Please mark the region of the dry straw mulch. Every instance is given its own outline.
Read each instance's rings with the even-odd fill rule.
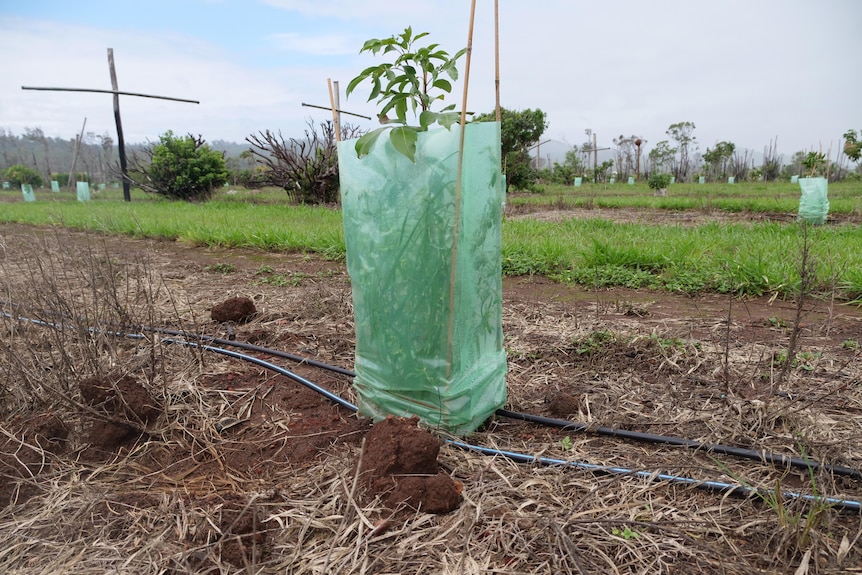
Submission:
[[[445,515],[407,508],[387,509],[381,499],[365,499],[357,473],[365,428],[347,413],[331,414],[343,427],[300,428],[302,409],[318,408],[288,391],[295,383],[235,360],[170,343],[152,332],[136,340],[87,331],[119,324],[162,326],[246,339],[343,366],[352,364],[352,321],[348,281],[336,264],[273,254],[267,265],[301,280],[285,286],[260,281],[259,259],[236,257],[237,270],[228,276],[208,270],[205,261],[232,256],[201,254],[163,244],[15,227],[0,231],[0,283],[4,313],[41,320],[53,327],[2,317],[0,456],[0,507],[0,570],[5,573],[552,573],[823,573],[862,572],[862,516],[821,505],[756,496],[744,499],[638,477],[593,474],[580,469],[519,464],[442,445],[438,465],[463,487],[461,506]],[[806,348],[819,351],[812,365],[795,367],[787,381],[775,381],[775,354],[785,342],[750,338],[747,323],[718,316],[656,320],[628,304],[598,297],[581,301],[549,301],[528,290],[505,294],[504,318],[509,364],[510,409],[644,431],[789,454],[862,469],[862,383],[859,352],[837,348],[816,328],[804,333]],[[861,480],[789,469],[683,449],[627,442],[590,433],[567,433],[499,418],[470,438],[472,443],[535,455],[862,501]],[[160,413],[144,421],[118,399],[91,405],[81,395],[80,382],[96,374],[115,382],[134,377],[155,401]],[[209,322],[210,307],[231,296],[250,296],[260,313],[249,323],[227,329]],[[135,431],[122,446],[93,451],[93,426],[107,420]],[[302,372],[352,399],[349,381],[309,370]],[[320,439],[310,457],[291,460],[298,437]]]

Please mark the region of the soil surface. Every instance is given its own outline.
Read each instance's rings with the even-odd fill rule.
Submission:
[[[47,390],[30,377],[26,386],[38,401],[0,385],[9,394],[0,444],[0,506],[23,506],[47,493],[64,457],[96,466],[127,460],[127,473],[151,486],[143,493],[106,496],[90,517],[123,517],[116,530],[132,525],[138,513],[164,505],[162,489],[178,490],[190,513],[184,544],[189,549],[183,569],[201,573],[224,561],[241,568],[273,558],[277,524],[259,519],[265,506],[285,501],[284,469],[310,470],[338,451],[363,449],[356,464],[363,481],[343,480],[345,497],[380,509],[376,517],[389,522],[401,512],[450,513],[463,503],[467,478],[438,460],[441,438],[419,428],[416,421],[387,419],[375,426],[310,388],[308,381],[354,402],[349,375],[268,354],[257,348],[236,350],[285,367],[289,375],[186,345],[180,355],[172,333],[144,330],[148,345],[105,337],[84,338],[80,354],[91,363],[77,366],[63,386]],[[639,469],[690,470],[693,453],[641,445],[632,450],[613,438],[588,432],[603,426],[802,455],[858,469],[862,466],[862,439],[852,436],[861,417],[862,309],[827,300],[785,301],[765,297],[740,300],[712,294],[694,297],[642,290],[614,289],[591,290],[527,276],[504,278],[504,330],[509,361],[507,409],[586,423],[589,431],[579,435],[499,417],[478,434],[503,446],[533,444],[538,451],[554,448],[589,453],[602,465],[623,465]],[[121,238],[6,224],[1,227],[3,291],[13,299],[2,311],[50,322],[86,315],[89,323],[120,317],[126,325],[192,331],[206,337],[276,350],[350,370],[353,362],[353,323],[349,281],[344,264],[302,254],[200,248],[162,240]],[[45,372],[62,367],[57,331],[27,322],[8,321],[2,325],[4,341],[28,341],[32,348],[15,352],[23,359],[32,355]],[[761,554],[764,541],[755,538],[735,540],[730,547],[754,569],[786,564]],[[858,479],[838,478],[829,486],[859,499],[862,489]],[[238,494],[239,479],[253,478],[266,488],[253,498]],[[805,486],[806,473],[784,471],[785,485]],[[833,528],[850,534],[859,522],[838,520]],[[790,363],[782,354],[794,338],[797,354]],[[559,217],[593,217],[597,210],[582,210]],[[862,561],[855,543],[842,557]],[[43,245],[47,264],[30,252]],[[33,373],[33,367],[22,360],[21,374]],[[481,491],[481,471],[470,477]],[[753,476],[772,477],[758,467]],[[713,464],[704,456],[699,469]]]

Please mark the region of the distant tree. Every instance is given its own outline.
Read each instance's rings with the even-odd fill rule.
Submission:
[[[555,163],[553,170],[548,179],[554,183],[567,184],[571,185],[576,177],[584,173],[585,167],[579,155],[578,147],[574,147],[573,149],[566,152],[564,161],[561,163]]]
[[[648,155],[652,171],[660,172],[665,171],[671,171],[678,148],[673,148],[667,140],[662,140],[651,150]]]
[[[16,141],[16,137],[12,131],[0,126],[0,153],[2,153],[4,167],[10,167],[21,160],[14,153]]]
[[[26,127],[23,138],[36,144],[41,147],[45,168],[44,174],[46,178],[50,177],[51,171],[48,139],[41,128],[32,128]]]
[[[753,166],[754,159],[751,150],[735,150],[728,165],[728,173],[734,177],[738,181],[745,181],[749,179],[750,175],[750,171]]]
[[[339,177],[334,123],[330,121],[317,124],[313,121],[309,121],[303,138],[290,138],[286,140],[279,131],[278,135],[267,130],[245,138],[251,146],[250,153],[259,160],[266,169],[258,174],[260,182],[283,188],[291,200],[298,203],[307,204],[333,203],[338,201],[339,187]],[[342,139],[349,139],[361,136],[363,132],[357,127],[347,124],[341,125]]]
[[[638,168],[637,164],[641,145],[647,142],[640,137],[634,135],[627,137],[621,135],[617,138],[613,138],[613,142],[616,147],[615,152],[616,169],[620,178],[627,178],[635,173]]]
[[[614,164],[614,160],[606,160],[592,170],[592,178],[593,182],[606,181],[608,173]]]
[[[211,149],[200,136],[195,137],[190,134],[183,137],[174,136],[171,130],[160,136],[159,144],[145,147],[142,154],[136,154],[133,159],[131,172],[137,175],[136,183],[147,192],[187,201],[199,201],[209,199],[215,188],[227,182],[228,174],[222,153]]]
[[[11,166],[5,170],[5,176],[10,182],[16,186],[27,184],[38,187],[43,186],[43,180],[39,172],[23,164],[18,164]]]
[[[761,169],[761,173],[765,181],[772,181],[778,179],[781,172],[782,156],[777,151],[777,137],[775,141],[771,140],[769,146],[764,148],[763,159],[763,163]]]
[[[546,114],[540,109],[529,109],[518,111],[501,108],[501,149],[503,160],[503,169],[506,174],[507,185],[515,189],[527,190],[533,188],[536,177],[536,170],[532,168],[530,159],[529,150],[532,146],[539,142],[547,126]],[[473,121],[494,121],[496,117],[495,112],[476,116]]]
[[[846,132],[843,136],[845,141],[844,144],[844,153],[851,161],[858,162],[862,157],[862,143],[857,138],[857,132],[852,129]]]
[[[111,173],[111,160],[113,152],[114,139],[106,132],[105,133],[97,137],[100,148],[100,156],[99,160],[100,170],[100,182],[106,182],[110,179]]]
[[[674,171],[678,181],[687,181],[690,174],[691,165],[690,161],[691,153],[696,150],[696,138],[693,133],[696,127],[694,123],[686,121],[687,122],[680,122],[670,125],[666,133],[670,138],[676,142],[679,156],[678,162]]]
[[[703,156],[703,160],[708,164],[708,176],[710,180],[715,180],[727,177],[727,170],[728,164],[734,153],[735,149],[735,144],[725,141],[721,141],[716,144],[714,148],[707,148]]]

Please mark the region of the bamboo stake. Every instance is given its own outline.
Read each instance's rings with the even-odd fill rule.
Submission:
[[[499,45],[499,0],[495,0],[494,12],[495,30],[495,94],[496,100],[495,113],[497,122],[501,122],[500,88],[500,68]]]
[[[336,142],[340,142],[340,127],[339,123],[337,107],[335,101],[333,91],[332,82],[330,78],[328,78],[327,81],[332,113],[334,126],[335,128]]]
[[[449,302],[449,312],[447,334],[447,382],[450,378],[452,369],[455,303],[457,258],[461,211],[462,181],[463,162],[465,139],[467,100],[469,82],[476,0],[472,0],[469,21],[464,80],[463,97],[460,124],[460,134],[458,164],[456,177],[453,231],[453,241],[451,255]]]

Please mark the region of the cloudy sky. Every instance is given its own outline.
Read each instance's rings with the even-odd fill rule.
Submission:
[[[573,144],[584,143],[586,128],[597,132],[600,148],[619,135],[639,135],[647,140],[647,150],[663,138],[670,123],[692,121],[701,150],[723,140],[759,151],[775,137],[785,158],[798,149],[838,147],[841,136],[849,128],[862,129],[862,0],[599,0],[499,0],[501,93],[502,105],[510,109],[541,108],[549,118],[547,137]],[[309,118],[326,120],[328,112],[301,106],[302,102],[328,106],[327,77],[340,83],[342,90],[366,66],[381,62],[358,52],[365,39],[388,37],[410,25],[453,53],[468,43],[469,0],[163,0],[0,0],[0,126],[19,134],[27,127],[41,127],[47,135],[72,138],[86,117],[88,132],[115,134],[111,95],[23,91],[22,86],[111,89],[106,50],[113,47],[120,90],[199,100],[199,105],[121,96],[122,125],[128,142],[153,140],[166,131],[200,134],[206,139],[242,142],[247,135],[266,129],[299,136]],[[467,108],[480,113],[494,108],[494,1],[478,0]],[[364,88],[342,102],[342,109],[370,116],[376,115]],[[460,104],[462,87],[456,84],[451,101]],[[358,126],[370,128],[373,122],[356,119]]]

